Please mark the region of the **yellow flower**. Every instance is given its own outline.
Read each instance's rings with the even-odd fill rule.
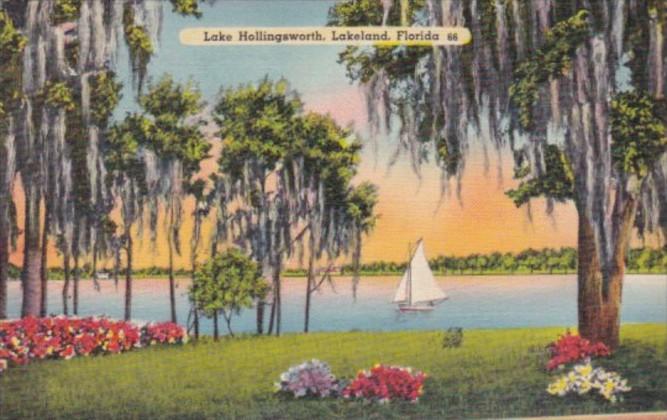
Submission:
[[[575,371],[581,375],[584,376],[589,376],[592,372],[593,369],[590,363],[585,365],[579,365],[575,367]]]
[[[562,377],[557,380],[549,385],[547,389],[547,392],[552,395],[564,395],[566,392],[568,385],[567,377]]]

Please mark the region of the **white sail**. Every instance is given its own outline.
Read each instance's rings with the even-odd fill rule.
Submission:
[[[400,283],[393,299],[393,303],[408,303],[408,292],[407,288],[409,271],[407,269],[403,275]]]
[[[424,251],[423,242],[419,242],[408,267],[402,278],[394,298],[393,302],[411,305],[415,305],[427,303],[436,303],[446,299],[446,295],[438,285],[428,264]]]

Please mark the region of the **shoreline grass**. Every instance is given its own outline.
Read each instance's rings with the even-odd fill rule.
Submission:
[[[212,342],[208,340],[183,346],[147,348],[121,355],[36,363],[30,366],[11,369],[0,377],[0,418],[411,418],[514,417],[524,416],[590,414],[665,410],[667,406],[667,324],[623,324],[622,345],[610,359],[597,359],[598,364],[621,373],[633,388],[623,403],[612,405],[592,396],[585,398],[558,398],[544,392],[552,376],[543,369],[548,357],[544,347],[566,329],[555,327],[465,331],[463,346],[453,349],[441,349],[442,332],[432,331],[314,333],[308,334],[288,334],[278,338],[249,336]],[[329,362],[336,376],[350,378],[358,371],[379,362],[413,367],[429,374],[425,387],[425,394],[418,404],[398,403],[375,405],[330,399],[294,401],[273,394],[273,385],[280,373],[292,365],[313,358]]]

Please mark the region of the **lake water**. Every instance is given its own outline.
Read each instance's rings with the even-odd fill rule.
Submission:
[[[577,323],[575,275],[535,275],[531,276],[487,276],[439,277],[438,281],[450,298],[428,313],[400,313],[390,302],[400,279],[396,277],[367,277],[360,280],[356,301],[352,295],[351,279],[346,277],[334,278],[334,288],[325,284],[313,297],[310,331],[442,329],[454,326],[466,328],[496,328],[542,326],[573,326]],[[627,275],[623,292],[622,321],[626,323],[651,322],[667,322],[667,275]],[[138,320],[169,320],[168,282],[164,279],[147,280],[143,279],[134,281],[133,317]],[[123,318],[124,290],[122,281],[116,289],[112,281],[101,281],[101,290],[96,292],[91,281],[82,281],[80,288],[80,315],[107,315],[114,318]],[[305,278],[284,278],[282,331],[301,331],[303,327],[303,313],[305,298]],[[232,320],[234,332],[254,332],[256,323],[254,310],[246,310]],[[178,280],[177,303],[179,322],[185,323],[188,312],[187,292],[189,280]],[[49,281],[48,313],[61,313],[61,281]],[[18,317],[20,308],[20,282],[11,281],[9,285],[9,317]],[[212,330],[211,320],[203,320],[202,331],[209,334]]]

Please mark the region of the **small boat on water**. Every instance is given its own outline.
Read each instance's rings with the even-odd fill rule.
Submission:
[[[429,266],[424,250],[423,241],[420,239],[417,243],[414,253],[410,256],[407,268],[396,291],[393,302],[398,304],[398,309],[403,312],[426,311],[433,310],[435,306],[447,299],[447,295],[438,285]]]

